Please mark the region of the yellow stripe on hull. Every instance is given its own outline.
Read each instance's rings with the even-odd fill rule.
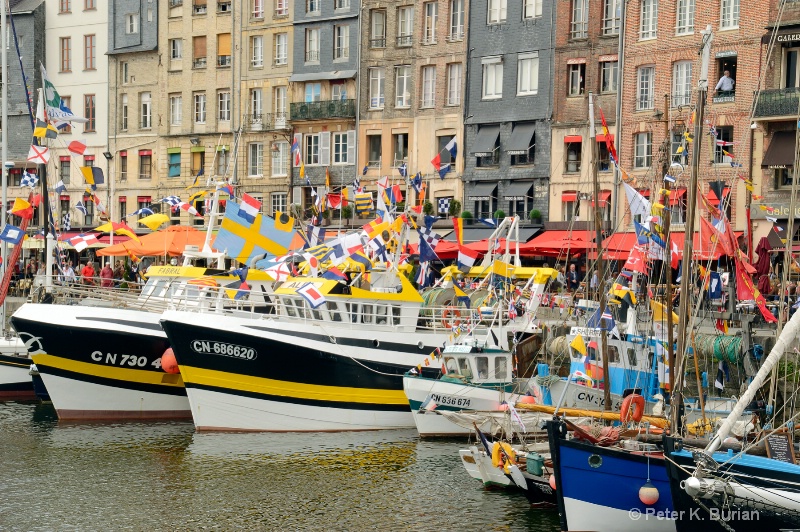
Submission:
[[[358,403],[388,405],[408,405],[408,400],[402,390],[388,390],[304,384],[236,374],[234,381],[230,373],[219,371],[202,369],[189,366],[181,366],[181,372],[187,383],[219,389],[225,389],[258,394],[288,397],[309,400],[348,403]]]
[[[108,379],[151,385],[160,385],[179,388],[183,388],[184,384],[180,374],[170,374],[163,372],[114,366],[87,363],[46,354],[35,354],[30,357],[35,364],[85,375]]]

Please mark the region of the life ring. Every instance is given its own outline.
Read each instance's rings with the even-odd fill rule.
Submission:
[[[620,414],[620,420],[625,423],[631,420],[638,423],[643,418],[645,403],[644,397],[638,394],[629,394],[622,402]],[[630,413],[631,405],[635,406],[634,411]]]
[[[447,307],[443,310],[442,317],[442,325],[446,328],[451,328],[460,325],[461,321],[461,315],[460,311],[456,308],[452,307]]]
[[[515,455],[515,452],[511,446],[511,445],[505,442],[496,442],[493,444],[492,457],[492,463],[494,467],[502,467],[505,473],[509,473],[508,465]],[[509,460],[508,462],[502,457],[501,448]]]

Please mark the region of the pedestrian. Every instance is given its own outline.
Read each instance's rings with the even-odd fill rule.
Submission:
[[[113,271],[110,266],[108,261],[100,272],[101,286],[103,288],[112,288],[114,285],[113,275]]]
[[[575,264],[570,264],[570,268],[567,277],[567,283],[569,290],[574,291],[579,287],[579,282]]]
[[[75,270],[74,270],[72,261],[68,261],[68,262],[62,273],[62,282],[67,285],[75,283],[76,277]]]
[[[91,286],[95,284],[95,271],[91,261],[89,260],[81,270],[81,281],[83,285]]]
[[[120,286],[121,282],[124,280],[124,276],[125,272],[122,261],[118,260],[115,265],[113,272],[113,278],[116,286]]]
[[[590,292],[593,297],[597,295],[597,291],[599,286],[599,277],[597,269],[594,269],[592,277],[590,281]]]
[[[735,84],[735,80],[730,77],[730,70],[725,70],[722,77],[719,80],[715,88],[715,93],[724,96],[729,96],[733,92]]]

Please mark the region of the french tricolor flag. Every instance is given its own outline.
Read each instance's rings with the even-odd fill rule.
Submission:
[[[473,267],[480,253],[465,246],[461,245],[459,249],[457,261],[459,266],[463,267],[468,269]]]
[[[252,224],[259,213],[262,205],[260,201],[245,193],[242,198],[238,215]]]

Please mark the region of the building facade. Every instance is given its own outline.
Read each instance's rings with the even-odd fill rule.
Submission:
[[[362,11],[359,92],[358,168],[367,168],[366,182],[388,175],[395,182],[405,183],[400,171],[402,165],[409,177],[421,171],[426,185],[426,199],[436,206],[437,213],[447,215],[445,208],[454,200],[462,201],[461,178],[464,168],[463,143],[463,99],[465,76],[467,0],[437,0],[415,4],[408,2],[398,4],[384,0],[366,0]],[[446,148],[455,138],[456,157]]]
[[[305,218],[310,218],[314,201],[313,190],[326,184],[326,171],[330,176],[331,186],[351,183],[356,178],[355,163],[357,159],[356,130],[358,57],[360,0],[294,0],[292,62],[292,72],[289,78],[289,95],[290,117],[294,134],[293,141],[298,147],[298,160],[294,161],[290,182],[293,203],[301,206]],[[301,167],[304,175],[301,180]]]
[[[579,223],[594,220],[594,207],[595,195],[592,174],[593,152],[590,144],[588,94],[594,94],[596,125],[598,176],[600,184],[600,210],[604,221],[611,221],[614,169],[601,127],[600,110],[606,119],[612,139],[615,133],[616,107],[619,73],[619,59],[618,54],[622,0],[578,0],[557,3],[554,77],[550,196],[549,219],[553,228],[560,222],[573,228],[586,226]]]
[[[526,218],[532,210],[538,210],[546,220],[549,206],[550,148],[550,122],[552,110],[554,19],[556,15],[553,3],[540,0],[509,2],[505,0],[476,0],[469,5],[468,52],[466,61],[464,197],[464,210],[479,218],[491,218],[498,209],[507,215],[517,214]]]
[[[671,3],[643,0],[638,5],[628,5],[625,23],[622,122],[620,162],[631,185],[647,193],[657,193],[663,186],[663,176],[668,167],[677,180],[669,197],[673,230],[681,231],[685,222],[692,150],[700,149],[699,181],[702,191],[713,205],[719,205],[720,199],[710,189],[710,183],[718,182],[723,193],[723,203],[735,228],[741,230],[745,225],[746,189],[743,182],[752,178],[750,157],[754,139],[750,116],[761,60],[761,41],[770,11],[764,5],[733,0],[688,0]],[[713,33],[708,85],[708,98],[701,136],[687,143],[685,134],[694,135],[693,119],[697,104],[697,85],[700,68],[701,33],[708,25]],[[623,218],[628,202],[620,201],[620,214]],[[725,75],[729,81],[719,81]]]

